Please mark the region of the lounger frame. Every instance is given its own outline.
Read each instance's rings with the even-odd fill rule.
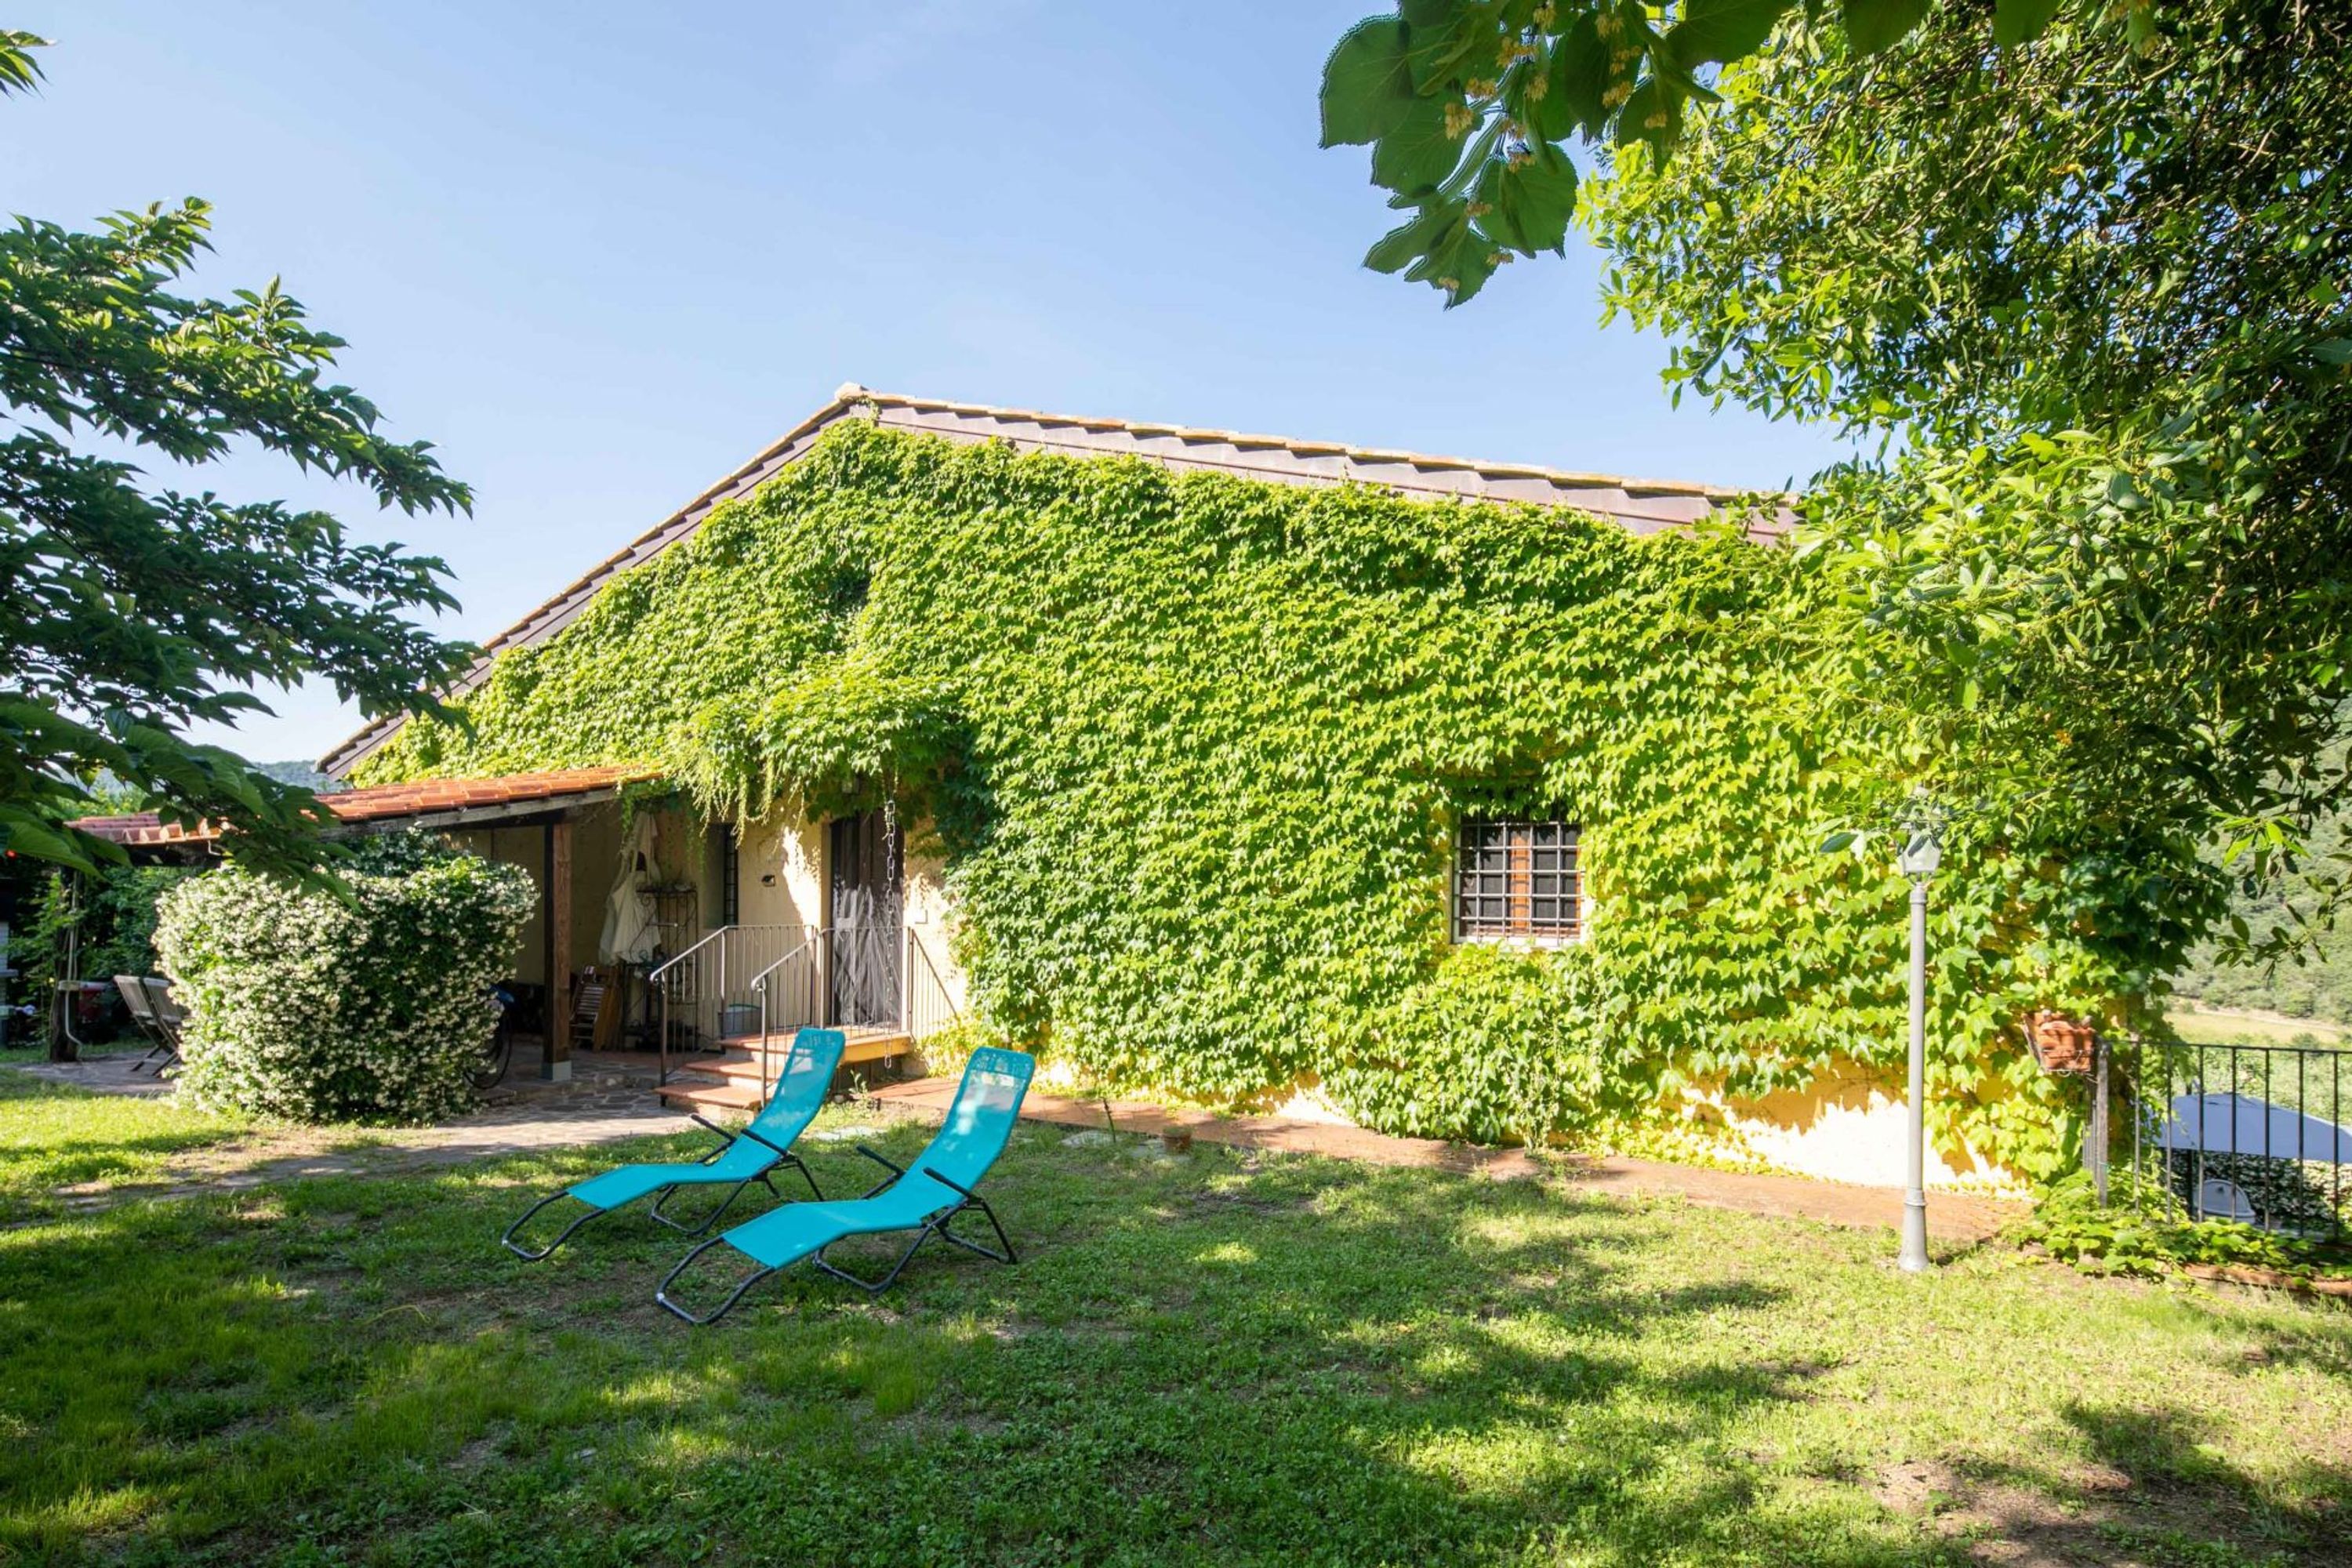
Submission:
[[[894,1283],[924,1244],[934,1237],[994,1262],[1015,1266],[1019,1259],[1003,1226],[987,1201],[971,1189],[935,1171],[926,1169],[919,1173],[954,1191],[958,1200],[910,1227],[918,1234],[879,1279],[863,1279],[831,1263],[824,1254],[835,1241],[819,1248],[807,1258],[821,1272],[876,1295]],[[725,1316],[749,1290],[782,1268],[778,1267],[761,1268],[740,1280],[717,1308],[699,1317],[670,1296],[670,1289],[703,1253],[726,1240],[724,1236],[711,1237],[690,1250],[665,1278],[656,1293],[656,1300],[673,1314],[693,1326],[706,1326]],[[998,1250],[955,1234],[949,1228],[960,1215],[975,1210],[986,1218],[997,1239]],[[905,1168],[861,1142],[856,1151],[894,1173],[862,1197],[873,1198],[908,1176]],[[887,1231],[863,1234],[894,1234]]]
[[[766,1169],[735,1184],[716,1208],[698,1225],[688,1226],[663,1212],[663,1206],[687,1184],[674,1183],[656,1190],[649,1213],[654,1219],[682,1235],[697,1237],[706,1234],[750,1184],[759,1183],[781,1202],[782,1197],[771,1180],[776,1172],[786,1167],[798,1171],[820,1202],[824,1197],[812,1172],[797,1154],[747,1127],[731,1132],[695,1112],[691,1119],[717,1137],[720,1143],[696,1163],[708,1165],[724,1155],[739,1138],[747,1138],[779,1154],[779,1160]],[[591,1221],[615,1210],[591,1206],[543,1247],[533,1250],[515,1240],[518,1233],[537,1215],[558,1201],[572,1197],[569,1188],[543,1197],[516,1219],[500,1237],[501,1245],[523,1261],[543,1261]]]

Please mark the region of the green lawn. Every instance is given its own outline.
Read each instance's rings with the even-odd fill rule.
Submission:
[[[2182,1040],[2196,1044],[2305,1045],[2333,1047],[2344,1045],[2347,1032],[2343,1026],[2318,1019],[2270,1017],[2221,1012],[2178,1001],[2167,1009],[2167,1018]]]
[[[50,1084],[26,1074],[0,1069],[0,1226],[68,1212],[78,1202],[97,1201],[109,1187],[157,1183],[173,1156],[235,1140],[244,1129],[232,1119],[194,1115],[152,1099],[97,1095]]]
[[[2352,1313],[2102,1281],[1990,1250],[1921,1280],[1892,1271],[1889,1237],[1516,1184],[1206,1149],[1171,1162],[1024,1127],[990,1186],[1025,1257],[1013,1269],[941,1251],[877,1302],[822,1279],[781,1278],[718,1331],[690,1331],[650,1305],[651,1284],[683,1244],[634,1215],[593,1226],[551,1264],[522,1266],[496,1248],[496,1230],[530,1191],[612,1160],[528,1158],[409,1178],[323,1178],[247,1193],[62,1212],[42,1184],[86,1173],[119,1139],[122,1180],[150,1180],[169,1142],[235,1131],[167,1107],[12,1095],[0,1118],[0,1559],[61,1563],[1959,1563],[1983,1536],[2074,1560],[2201,1564],[2340,1560],[2352,1510]],[[842,1142],[810,1156],[828,1191],[860,1189],[870,1169]],[[878,1140],[902,1158],[924,1134],[907,1125]]]

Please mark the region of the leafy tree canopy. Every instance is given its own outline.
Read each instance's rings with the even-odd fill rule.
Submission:
[[[2352,23],[2341,9],[2282,0],[1866,0],[1518,5],[1412,0],[1343,39],[1324,80],[1325,142],[1372,142],[1375,175],[1414,216],[1366,258],[1469,299],[1502,258],[1557,245],[1578,193],[1564,142],[1593,146],[1581,213],[1611,256],[1607,305],[1670,337],[1669,385],[1777,416],[1824,420],[1878,442],[1879,458],[1821,477],[1802,506],[1810,550],[1844,586],[1843,612],[1808,628],[1818,658],[1865,674],[1895,751],[1940,757],[1947,799],[2068,792],[2086,802],[2121,803],[2158,831],[2221,835],[2251,884],[2287,869],[2315,817],[2347,793],[2340,733],[2352,653],[2352,546],[2344,492],[2352,387],[2345,180],[2337,131],[2352,111]],[[1408,163],[1411,136],[1442,114],[1446,147]]]
[[[251,688],[322,676],[371,713],[424,705],[471,657],[409,622],[409,611],[453,607],[441,561],[354,540],[330,513],[154,487],[137,465],[86,449],[89,437],[149,448],[177,465],[200,466],[244,441],[364,487],[403,511],[469,506],[468,489],[443,474],[425,443],[394,444],[376,433],[377,409],[352,389],[322,380],[342,340],[314,330],[276,283],[219,301],[172,291],[207,244],[208,207],[192,200],[114,215],[88,233],[22,217],[0,233],[0,844],[16,852],[84,868],[120,851],[65,826],[90,807],[89,784],[102,773],[145,795],[172,821],[214,820],[235,827],[239,858],[263,870],[308,871],[321,857],[315,797],[262,776],[232,752],[187,741],[186,726],[266,710]],[[25,90],[39,79],[30,35],[0,32],[0,93]]]
[[[1610,305],[1673,336],[1668,383],[1769,413],[1822,419],[1887,438],[1889,457],[1826,477],[1805,506],[1814,544],[1852,585],[1854,618],[1822,626],[1824,648],[1869,664],[1912,723],[1938,731],[1950,792],[2065,790],[2196,832],[2221,826],[2252,877],[2284,869],[2311,821],[2347,788],[2338,731],[2352,686],[2352,540],[2345,458],[2352,420],[2352,257],[2339,128],[2352,110],[2352,19],[2339,9],[2264,0],[2186,0],[2159,8],[2137,47],[2119,47],[2109,6],[2068,4],[2031,47],[2002,48],[1980,10],[1940,5],[1903,46],[1864,58],[1826,29],[1797,25],[1717,81],[1725,104],[1693,124],[1674,161],[1622,160],[1592,217],[1613,258]],[[1986,759],[2037,758],[2005,775]]]
[[[1694,108],[1721,101],[1710,80],[1719,67],[1757,55],[1784,18],[1838,16],[1858,53],[1881,51],[1915,31],[1929,9],[1929,0],[1399,0],[1395,14],[1369,17],[1346,33],[1327,60],[1320,95],[1323,145],[1370,144],[1372,183],[1391,192],[1391,207],[1413,215],[1370,248],[1366,264],[1440,288],[1453,305],[1469,300],[1509,258],[1560,249],[1578,200],[1579,174],[1568,149],[1577,140],[1595,148],[1648,146],[1662,162],[1675,149]],[[2040,36],[2059,8],[2060,0],[1997,0],[1982,5],[2000,43],[2018,45]],[[2151,27],[2153,0],[2101,0],[2138,38]]]

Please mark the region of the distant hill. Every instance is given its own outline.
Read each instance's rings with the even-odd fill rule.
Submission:
[[[2268,975],[2260,968],[2224,968],[2218,964],[2210,947],[2194,954],[2189,966],[2174,980],[2178,992],[2211,1005],[2267,1010],[2299,1018],[2315,1018],[2352,1026],[2352,921],[2323,935],[2302,964],[2284,963]],[[2257,933],[2274,928],[2291,904],[2301,903],[2293,886],[2284,892],[2239,901],[2237,911]],[[2345,847],[2345,823],[2340,819],[2321,825],[2311,842],[2314,860],[2329,860]]]
[[[350,787],[347,782],[320,772],[307,760],[252,763],[255,770],[278,783],[308,787],[320,794],[335,793]]]

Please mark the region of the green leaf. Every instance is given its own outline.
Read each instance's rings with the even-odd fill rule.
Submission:
[[[1532,254],[1534,247],[1522,240],[1514,210],[1517,195],[1507,188],[1509,167],[1504,161],[1488,161],[1481,169],[1471,193],[1473,201],[1487,209],[1477,219],[1481,229],[1496,243],[1507,248]]]
[[[1383,273],[1395,273],[1443,243],[1449,224],[1465,220],[1461,203],[1434,202],[1420,210],[1414,217],[1389,232],[1368,251],[1363,261],[1367,268]]]
[[[96,870],[95,861],[86,847],[105,843],[68,829],[51,827],[29,813],[13,808],[0,808],[0,848],[36,859],[59,864],[87,872]]]
[[[1675,26],[1665,35],[1666,50],[1676,64],[1687,71],[1707,63],[1727,62],[1744,58],[1759,50],[1780,17],[1790,8],[1794,0],[1690,0]]]
[[[1372,183],[1400,193],[1433,190],[1455,169],[1466,134],[1458,137],[1447,134],[1444,100],[1420,98],[1411,104],[1400,124],[1376,143],[1372,162]]]
[[[1600,36],[1594,17],[1588,14],[1570,27],[1555,44],[1547,95],[1566,106],[1587,132],[1597,134],[1607,120],[1605,96],[1610,79],[1611,54]]]
[[[1663,166],[1679,137],[1682,95],[1672,84],[1654,76],[1641,83],[1622,105],[1617,125],[1616,144],[1622,147],[1643,142],[1650,144],[1659,163]]]
[[[1406,58],[1412,89],[1424,95],[1455,83],[1483,42],[1491,51],[1496,36],[1491,26],[1466,10],[1447,19],[1420,22],[1406,18]]]
[[[2014,47],[2037,37],[2046,29],[2059,8],[2062,0],[1996,0],[1994,28],[1995,42],[2003,47]]]
[[[1326,60],[1321,92],[1321,147],[1374,142],[1397,128],[1412,104],[1412,88],[1405,59],[1405,26],[1393,16],[1361,20],[1342,37]]]
[[[1499,208],[1509,215],[1511,226],[1526,252],[1564,249],[1566,232],[1576,207],[1579,177],[1573,163],[1558,150],[1545,144],[1517,163],[1503,165],[1498,185]]]
[[[1911,33],[1925,17],[1930,0],[1843,0],[1843,22],[1849,40],[1855,52],[1865,55],[1881,52]]]

